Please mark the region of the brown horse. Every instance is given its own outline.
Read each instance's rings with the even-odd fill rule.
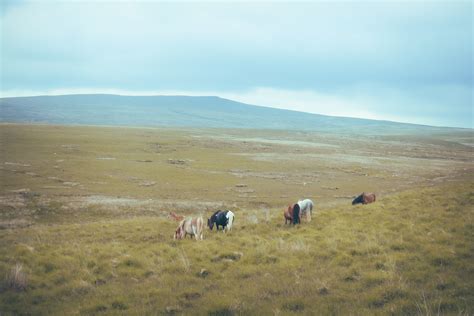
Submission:
[[[362,194],[357,197],[353,200],[352,205],[363,203],[361,204],[367,204],[372,203],[376,201],[376,195],[373,193],[367,193],[363,192]]]
[[[290,225],[293,221],[293,207],[290,205],[287,206],[289,207],[285,210],[284,210],[285,226],[289,221]]]

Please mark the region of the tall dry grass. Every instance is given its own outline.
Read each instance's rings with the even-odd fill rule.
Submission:
[[[23,268],[23,264],[19,263],[16,263],[7,274],[5,278],[5,282],[7,287],[11,289],[19,291],[23,291],[27,289],[28,283],[28,278],[26,273]]]

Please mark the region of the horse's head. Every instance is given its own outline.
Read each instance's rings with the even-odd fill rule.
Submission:
[[[179,226],[176,230],[174,235],[174,239],[181,239],[182,237],[181,226]]]
[[[208,219],[207,224],[208,222],[208,228],[209,226],[210,230],[213,230],[214,222],[212,219],[212,217]]]

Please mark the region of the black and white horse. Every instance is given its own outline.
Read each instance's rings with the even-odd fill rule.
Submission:
[[[234,217],[235,217],[233,212],[228,210],[223,211],[219,210],[218,209],[208,220],[208,226],[212,231],[215,223],[216,229],[219,230],[219,226],[222,226],[223,231],[225,232],[231,230],[233,225]]]

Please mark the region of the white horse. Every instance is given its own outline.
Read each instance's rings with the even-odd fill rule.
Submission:
[[[196,240],[203,240],[203,236],[204,224],[203,219],[202,217],[198,217],[196,218],[187,218],[181,221],[175,232],[174,239],[181,239],[185,238],[188,233],[192,238],[194,236]]]
[[[311,220],[312,212],[314,205],[313,201],[309,199],[303,199],[305,200],[300,200],[296,203],[300,206],[300,213],[301,215],[305,215],[307,221],[310,222]]]
[[[235,216],[233,212],[229,210],[226,215],[227,220],[228,220],[227,224],[224,229],[224,232],[233,230],[232,229],[233,223]]]

